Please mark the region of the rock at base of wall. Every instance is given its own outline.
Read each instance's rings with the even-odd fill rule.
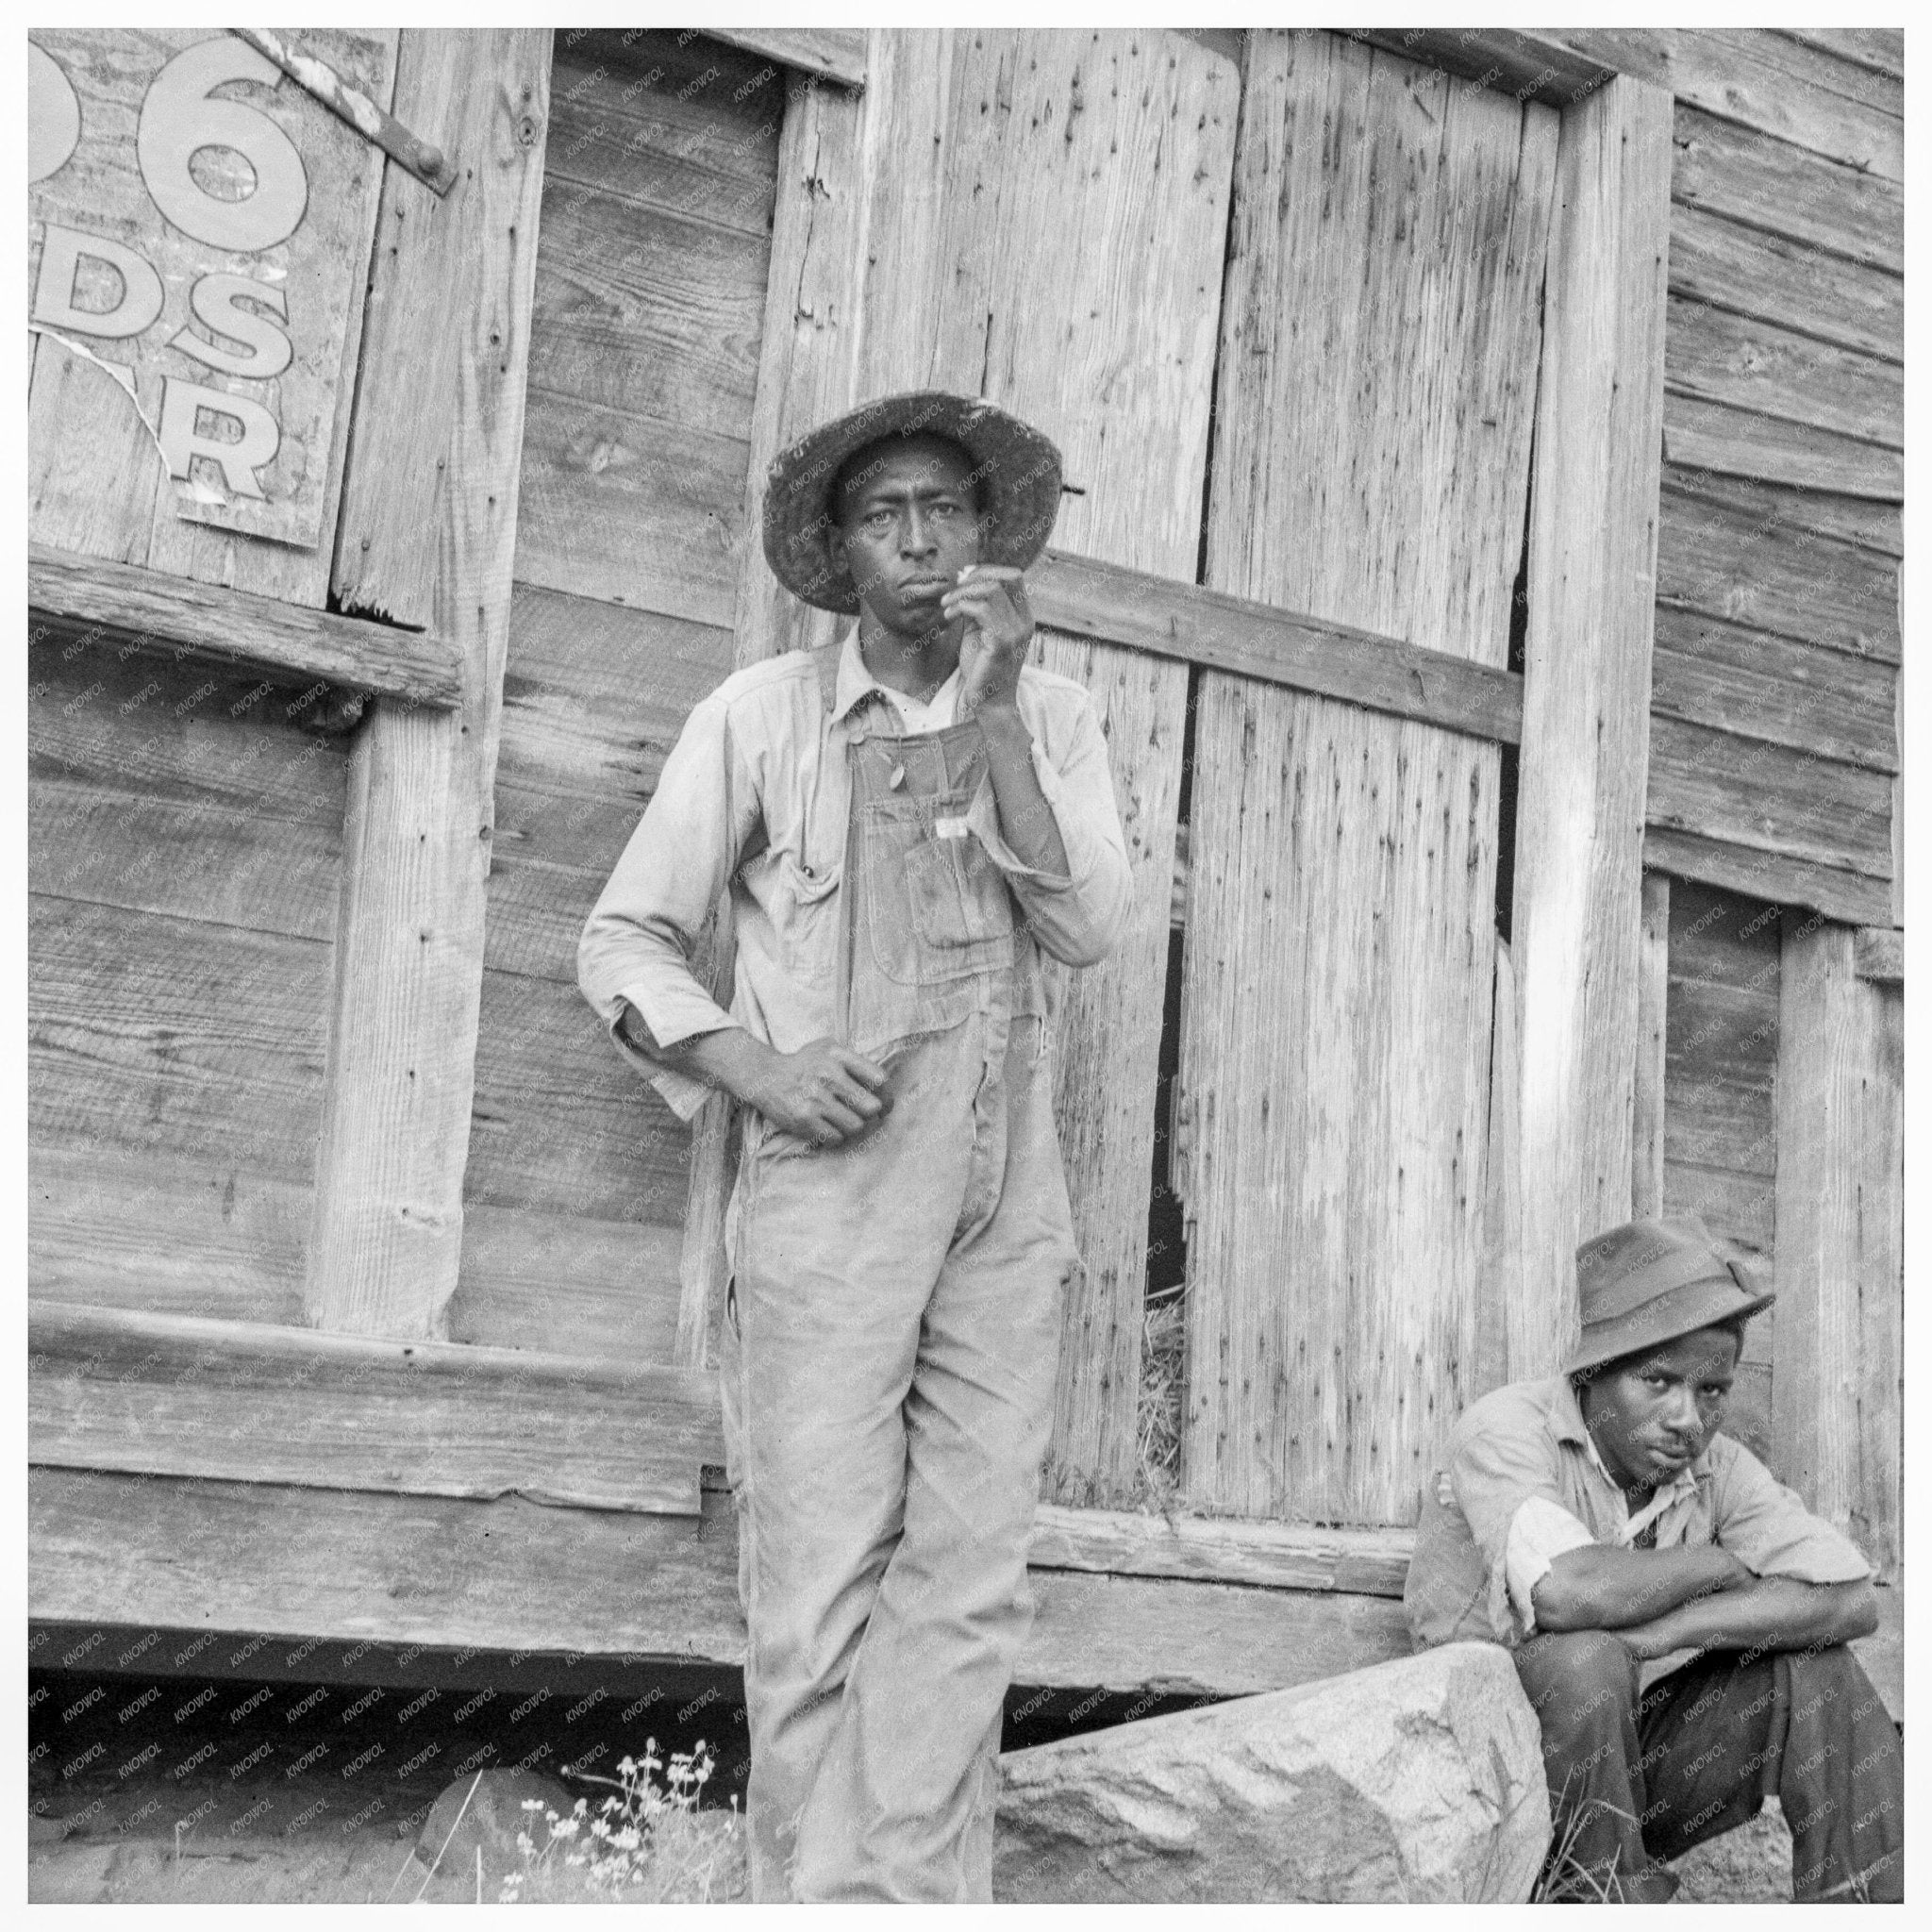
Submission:
[[[1507,1650],[1488,1643],[1459,1643],[1304,1686],[1115,1727],[1005,1756],[995,1846],[994,1896],[1001,1900],[1049,1902],[1524,1901],[1543,1860],[1551,1828],[1537,1722]]]

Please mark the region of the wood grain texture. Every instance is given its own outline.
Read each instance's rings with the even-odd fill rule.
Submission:
[[[1523,1271],[1522,1163],[1519,1121],[1522,1099],[1521,1059],[1517,1030],[1520,1005],[1510,945],[1499,936],[1496,941],[1487,1143],[1488,1167],[1484,1207],[1484,1263],[1468,1392],[1472,1400],[1509,1381],[1509,1336],[1523,1327],[1524,1297],[1537,1298]]]
[[[1646,824],[1760,849],[1828,868],[1889,878],[1891,865],[1891,784],[1889,775],[1774,742],[1751,741],[1659,715],[1652,720],[1650,777],[1644,810]]]
[[[1867,926],[1856,929],[1854,944],[1855,972],[1860,979],[1901,985],[1905,980],[1903,929],[1884,926]]]
[[[1418,63],[1454,74],[1471,84],[1473,90],[1488,90],[1519,101],[1534,101],[1559,109],[1574,104],[1609,79],[1615,70],[1567,46],[1547,33],[1522,29],[1474,30],[1411,27],[1397,29],[1349,29],[1350,37]]]
[[[686,1181],[689,1130],[613,1048],[573,983],[486,970],[483,978],[466,1201],[607,1219],[678,1225]]]
[[[1424,1458],[1469,1394],[1481,1284],[1493,966],[1497,753],[1491,744],[1209,673],[1196,705],[1180,1078],[1191,1115],[1184,1493],[1206,1510],[1360,1524],[1413,1521]],[[1223,332],[1207,577],[1213,587],[1502,667],[1527,485],[1537,324],[1557,153],[1556,119],[1334,36],[1250,39]]]
[[[1674,119],[1674,201],[1680,207],[1705,209],[1830,255],[1901,275],[1904,267],[1903,195],[1900,185],[1821,158],[1786,142],[1713,116],[1678,100]]]
[[[1858,496],[1886,504],[1903,501],[1903,462],[1900,451],[1830,431],[1673,391],[1667,396],[1664,419],[1664,451],[1670,461],[1795,488]]]
[[[1665,1213],[1698,1212],[1715,1236],[1732,1242],[1768,1274],[1774,1255],[1774,1091],[1779,1054],[1780,920],[1774,904],[1674,876],[1670,881],[1667,991],[1664,1037],[1663,1206]],[[1769,1362],[1775,1309],[1755,1319],[1746,1338],[1746,1357]]]
[[[396,167],[388,168],[333,587],[342,605],[436,628],[458,647],[465,666],[462,708],[440,718],[381,707],[358,738],[352,764],[307,1308],[318,1327],[425,1338],[445,1333],[446,1305],[457,1285],[483,954],[485,891],[517,509],[551,35],[532,32],[408,33],[401,43],[394,108],[405,125],[441,129],[444,147],[461,158],[458,184],[440,201]]]
[[[474,1200],[466,1203],[464,1264],[449,1313],[451,1341],[500,1348],[539,1349],[601,1361],[675,1364],[678,1229],[674,1226],[541,1208],[498,1206]]]
[[[289,688],[56,635],[39,623],[27,654],[30,1213],[27,1276],[35,1291],[216,1315],[295,1320],[306,1243],[347,756],[342,741],[293,729]]]
[[[1658,431],[1663,394],[1671,104],[1657,90],[1619,77],[1564,117],[1549,259],[1529,534],[1524,751],[1517,810],[1511,945],[1521,995],[1524,1276],[1545,1285],[1546,1300],[1509,1339],[1511,1378],[1551,1373],[1574,1332],[1573,1253],[1583,1239],[1625,1220],[1631,1194],[1631,1091],[1638,1036],[1645,770],[1650,744],[1650,662],[1657,567]]]
[[[1665,462],[1661,485],[1668,495],[1698,498],[1762,525],[1775,526],[1799,541],[1812,535],[1826,536],[1895,559],[1903,554],[1902,518],[1899,508],[1856,498],[1785,488]]]
[[[525,507],[514,565],[519,580],[613,603],[632,603],[697,623],[722,626],[731,623],[731,562],[741,511],[744,445],[736,440],[546,392],[541,371],[532,389],[525,467]]]
[[[314,941],[37,894],[28,899],[28,1132],[36,1146],[178,1154],[294,1181],[307,1181],[313,1164],[321,1097],[329,949]]]
[[[1764,32],[1672,28],[1563,29],[1552,37],[1576,52],[1711,113],[1895,184],[1903,180],[1903,125],[1897,109],[1854,99],[1821,83],[1814,74],[1796,74],[1790,42],[1771,54]]]
[[[597,165],[634,167],[639,158],[608,136],[572,158],[579,177],[550,179],[533,337],[533,375],[541,391],[741,440],[751,408],[766,281],[769,206],[749,205],[750,232],[685,215],[643,196],[668,192],[654,181],[637,182],[622,196],[580,178]],[[604,472],[585,479],[593,489]]]
[[[1903,278],[1888,270],[1870,267],[1680,202],[1673,207],[1671,229],[1671,287],[1673,295],[1766,322],[1893,363],[1904,360]]]
[[[30,630],[27,699],[28,888],[57,897],[326,941],[332,937],[348,754],[342,740],[294,729],[289,714],[307,715],[299,695],[263,680],[208,675],[200,663],[161,666],[142,654],[58,640],[54,626],[37,624]]]
[[[1777,1096],[1777,1323],[1773,1391],[1774,1430],[1788,1478],[1815,1510],[1857,1540],[1882,1575],[1891,1575],[1900,1558],[1903,1274],[1902,991],[1857,978],[1854,932],[1814,918],[1801,922],[1788,914],[1783,941]]]
[[[863,88],[867,75],[865,29],[855,28],[778,26],[755,28],[706,28],[708,35],[803,73],[820,75],[851,89]]]
[[[1832,650],[1896,662],[1900,655],[1896,566],[1891,559],[1859,544],[1840,541],[1783,515],[1785,492],[1775,492],[1776,501],[1724,500],[1705,492],[1673,490],[1661,496],[1657,590],[1658,602]]]
[[[1521,741],[1521,679],[1515,674],[1460,657],[1180,582],[1050,548],[1028,574],[1028,599],[1040,622],[1058,631],[1344,700],[1357,707],[1465,732],[1502,743]]]
[[[1667,874],[1648,871],[1642,875],[1641,925],[1638,978],[1639,1005],[1632,1095],[1631,1217],[1655,1220],[1663,1213],[1667,1076],[1666,1019],[1668,1002],[1671,882]]]
[[[28,623],[45,622],[57,636],[85,635],[104,646],[132,646],[143,654],[175,660],[188,656],[227,672],[262,670],[281,682],[321,683],[358,694],[388,696],[444,709],[458,702],[462,668],[457,650],[441,638],[329,613],[240,591],[201,585],[159,571],[30,546],[27,581]]]
[[[767,297],[782,77],[751,55],[666,32],[567,36],[560,44],[548,156],[558,169],[545,188],[516,575],[523,581],[729,626],[743,517],[749,426]]]
[[[551,1353],[380,1341],[263,1324],[92,1307],[41,1299],[28,1303],[28,1459],[33,1464],[314,1487],[488,1499],[512,1493],[561,1507],[698,1516],[700,1465],[724,1459],[714,1379],[662,1367],[624,1367]]]
[[[1862,60],[1848,59],[1837,49],[1818,42],[1803,35],[1774,30],[1729,27],[1710,30],[1710,39],[1748,58],[1783,72],[1810,88],[1835,93],[1896,118],[1904,114],[1903,75]]]
[[[1176,577],[1192,576],[1200,533],[1219,291],[1239,90],[1235,70],[1211,50],[1158,31],[963,31],[882,35],[873,44],[865,155],[872,185],[857,375],[859,395],[934,386],[982,395],[1033,423],[1060,446],[1066,477],[1087,492],[1064,499],[1055,535],[1070,551]],[[1041,661],[1088,686],[1102,725],[1136,890],[1127,927],[1109,958],[1075,975],[1055,970],[1056,1115],[1083,1267],[1069,1286],[1046,1492],[1065,1503],[1105,1502],[1128,1491],[1137,1474],[1136,1421],[1157,1074],[1167,960],[1167,919],[1188,688],[1185,667],[1044,630]],[[1159,254],[1159,285],[1145,283],[1141,265]]]
[[[1345,1530],[1152,1515],[1042,1505],[1038,1512],[1027,1557],[1030,1568],[1088,1571],[1117,1575],[1162,1576],[1298,1591],[1337,1591],[1401,1598],[1414,1540],[1407,1529]]]
[[[1904,71],[1904,30],[1897,28],[1791,28],[1776,30],[1779,36],[1835,54],[1842,59],[1867,67],[1878,73],[1903,78]]]
[[[744,1635],[736,1597],[736,1541],[728,1500],[708,1496],[701,1519],[541,1507],[516,1495],[491,1501],[160,1478],[104,1472],[34,1469],[28,1476],[29,1615],[36,1620],[468,1647],[742,1663]],[[1226,1697],[1281,1689],[1408,1653],[1401,1606],[1389,1598],[1041,1570],[1032,1577],[1035,1623],[1014,1668],[1018,1684],[1158,1690]]]
[[[1903,373],[1899,364],[1859,350],[1842,347],[1772,323],[1674,296],[1670,303],[1666,359],[1667,380],[1673,391],[1896,450],[1903,447]]]
[[[267,1174],[232,1158],[200,1158],[161,1148],[122,1149],[108,1143],[52,1144],[38,1141],[28,1149],[27,1263],[32,1294],[100,1307],[288,1324],[299,1323],[310,1197],[308,1184]]]
[[[1683,879],[1690,879],[1820,911],[1845,924],[1863,925],[1890,920],[1893,894],[1889,880],[1822,865],[1778,851],[1737,844],[1647,824],[1644,834],[1645,864]]]
[[[1816,752],[1819,756],[1874,771],[1896,772],[1900,761],[1893,717],[1899,675],[1891,665],[1791,641],[1662,605],[1657,614],[1653,665],[1652,712],[1719,729],[1732,736]]]

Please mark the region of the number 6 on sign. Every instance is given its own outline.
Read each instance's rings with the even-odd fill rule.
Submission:
[[[167,221],[196,241],[238,252],[258,252],[286,240],[300,224],[306,211],[308,181],[300,153],[280,126],[254,106],[236,100],[208,98],[211,90],[227,81],[249,80],[274,87],[281,77],[275,65],[246,43],[225,33],[185,49],[159,70],[142,100],[137,133],[137,160],[148,192]],[[198,152],[211,148],[232,150],[253,176],[252,192],[233,201],[210,192],[197,181],[189,164]]]

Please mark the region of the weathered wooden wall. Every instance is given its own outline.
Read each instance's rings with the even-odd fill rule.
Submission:
[[[1466,1398],[1481,1279],[1497,849],[1498,749],[1482,740],[1204,673],[1195,728],[1180,1079],[1191,1125],[1185,1493],[1207,1510],[1363,1523],[1412,1521],[1425,1457]],[[1507,657],[1510,592],[1522,547],[1557,142],[1555,113],[1455,87],[1446,76],[1325,34],[1249,39],[1219,382],[1207,564],[1209,584],[1500,666]]]
[[[299,1309],[317,1130],[347,758],[344,741],[303,731],[288,714],[299,692],[108,649],[49,628],[28,653],[28,1004],[29,1266],[36,1292],[100,1304],[278,1322]]]
[[[1774,1200],[1778,1158],[1774,1096],[1779,1063],[1779,912],[1775,907],[1724,889],[1674,879],[1670,892],[1662,1206],[1666,1213],[1696,1214],[1719,1240],[1731,1243],[1769,1288],[1775,1273]],[[1774,1463],[1780,1460],[1772,1434],[1772,1369],[1777,1308],[1757,1316],[1749,1327],[1734,1400],[1732,1430]]]
[[[459,1340],[663,1361],[672,1360],[690,1133],[609,1047],[575,990],[575,939],[692,705],[732,669],[732,610],[768,259],[783,75],[750,54],[666,32],[558,36],[539,253],[512,612],[506,671],[475,1104],[465,1189],[466,1241],[449,1332]]]
[[[298,1309],[307,1254],[348,758],[344,741],[309,730],[329,709],[320,692],[158,651],[103,642],[99,630],[36,620],[28,652],[29,1264],[36,1291],[99,1304],[277,1322]],[[266,541],[180,521],[154,440],[118,386],[50,336],[29,337],[28,533],[35,543],[320,608],[325,598],[382,158],[311,101],[278,104],[309,143],[309,167],[355,183],[353,258],[336,261],[347,314],[321,542],[311,548]],[[390,103],[397,46],[395,32],[323,36],[319,47],[375,101]],[[88,346],[118,365],[157,352],[139,341],[96,340]]]
[[[1534,946],[1491,950],[1497,754],[1544,717],[1504,666],[1505,606],[1521,547],[1554,108],[1322,37],[873,31],[864,39],[831,32],[774,48],[841,85],[788,83],[758,38],[564,32],[528,35],[511,93],[479,93],[458,148],[505,170],[475,217],[491,248],[475,327],[441,337],[427,408],[365,386],[362,450],[390,448],[408,487],[364,485],[335,589],[347,606],[444,629],[466,679],[451,767],[481,774],[479,869],[463,1024],[383,1032],[389,1043],[441,1042],[434,1176],[462,1213],[425,1231],[437,1269],[402,1267],[395,1231],[319,1221],[341,1256],[391,1251],[377,1321],[445,1319],[451,1341],[548,1353],[565,1390],[584,1363],[701,1361],[708,1277],[679,1274],[691,1137],[602,1041],[573,983],[575,936],[691,705],[735,664],[793,636],[758,559],[756,481],[774,448],[858,395],[927,382],[990,394],[1048,427],[1074,482],[1057,542],[1167,578],[1147,649],[1105,627],[1046,638],[1047,660],[1090,681],[1107,721],[1141,906],[1120,960],[1074,983],[1059,1095],[1090,1274],[1070,1303],[1053,1478],[1066,1501],[1102,1501],[1131,1481],[1155,1079],[1189,671],[1171,646],[1190,622],[1249,651],[1302,646],[1193,595],[1224,239],[1233,233],[1207,553],[1209,580],[1363,632],[1303,691],[1223,658],[1199,690],[1187,971],[1195,1225],[1191,1500],[1203,1508],[1402,1522],[1422,1457],[1459,1404],[1510,1369],[1508,1321],[1527,1304],[1523,1199],[1549,1148],[1486,1083],[1519,1083],[1538,1051],[1521,1024]],[[1634,1097],[1613,1126],[1666,1209],[1693,1208],[1777,1275],[1780,1317],[1753,1324],[1737,1426],[1891,1568],[1898,1562],[1898,936],[1812,920],[1895,924],[1901,294],[1898,42],[1882,35],[1566,35],[1581,75],[1617,68],[1675,92],[1646,863],[1654,930],[1632,928]],[[356,1262],[320,1300],[310,1227],[330,1014],[350,1042],[340,926],[399,941],[343,885],[343,837],[408,858],[367,726],[353,758],[293,689],[114,648],[57,624],[30,644],[30,1097],[33,1286],[52,1302],[275,1325],[357,1310]],[[675,1524],[477,1500],[507,1481],[481,1430],[482,1487],[405,1497],[287,1486],[190,1491],[63,1467],[36,1476],[37,1615],[139,1614],[447,1641],[739,1650],[728,1523],[694,1503],[690,1442],[662,1472]],[[1261,1690],[1388,1654],[1390,1545],[1364,1569],[1291,1546],[1149,1538],[1094,1511],[1048,1522],[1033,1676]],[[29,469],[34,535],[47,543],[322,604],[313,558],[161,522],[149,445],[91,476],[42,438]],[[1326,75],[1320,169],[1275,97],[1235,146],[1237,43],[1255,80]],[[380,342],[425,204],[387,198],[367,341]],[[80,1462],[99,1438],[86,1364],[35,1411]],[[35,421],[92,422],[72,358],[41,345]],[[378,1099],[381,1201],[413,1207],[407,1109]],[[522,499],[451,503],[427,466],[454,449]],[[1468,658],[1467,719],[1425,658],[1390,656],[1389,635]],[[405,59],[429,133],[458,70]],[[402,863],[369,870],[407,922],[416,908]],[[1328,192],[1274,199],[1298,152]],[[262,1335],[261,1359],[308,1359],[299,1339]],[[513,242],[537,225],[534,306]],[[1078,602],[1078,559],[1043,571]]]
[[[1674,105],[1666,397],[1646,851],[1653,867],[1856,924],[1901,924],[1893,853],[1898,742],[1891,720],[1899,660],[1895,563],[1901,553],[1903,320],[1903,33],[1896,28],[1797,30],[1649,28],[1458,31],[1407,28],[1366,36],[1440,64],[1474,87],[1566,107],[1622,73],[1671,92]]]

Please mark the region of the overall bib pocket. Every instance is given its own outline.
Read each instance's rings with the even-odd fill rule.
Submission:
[[[868,921],[874,964],[887,978],[906,986],[926,986],[1000,968],[1010,963],[1014,924],[1012,901],[1005,878],[963,822],[969,799],[960,797],[912,801],[874,801],[868,805],[864,825],[866,883],[874,916]]]

